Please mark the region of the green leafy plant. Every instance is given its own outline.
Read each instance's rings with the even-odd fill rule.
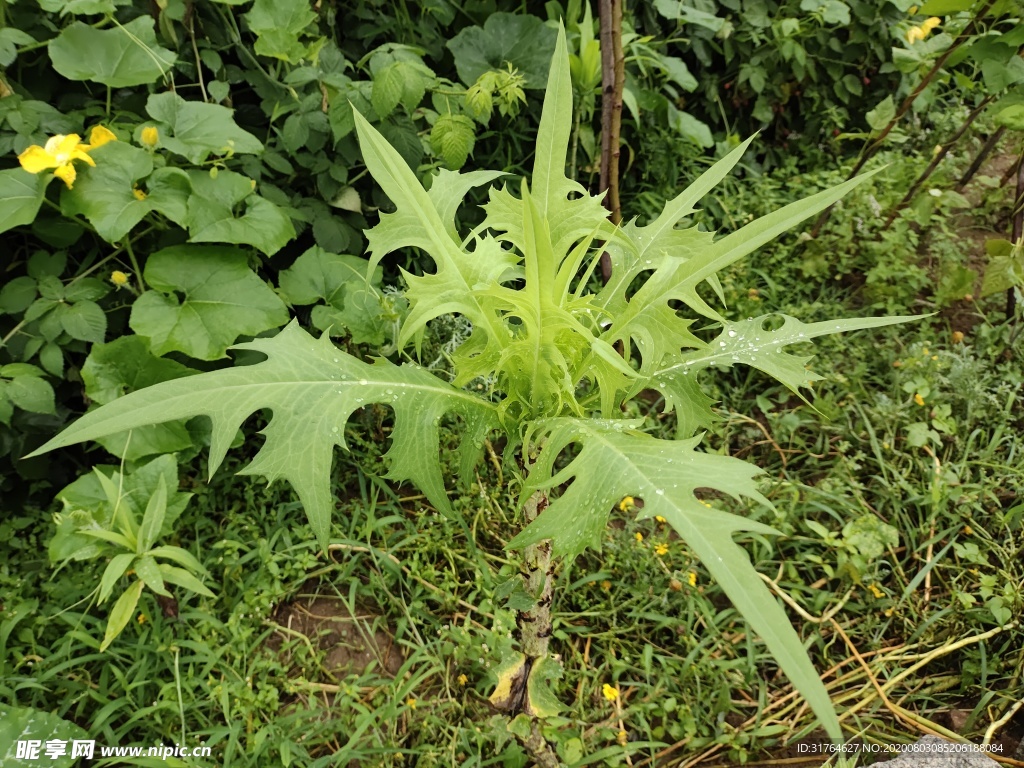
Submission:
[[[565,37],[560,33],[549,75],[531,182],[491,189],[483,224],[465,237],[456,230],[456,211],[468,190],[494,181],[501,173],[438,171],[427,192],[398,152],[357,112],[354,117],[366,166],[395,206],[369,233],[368,286],[382,257],[399,249],[419,248],[433,260],[433,274],[404,274],[409,308],[396,342],[400,350],[416,343],[431,320],[455,313],[471,323],[473,332],[451,355],[453,378],[450,382],[408,361],[399,365],[382,358],[368,364],[336,348],[326,335],[314,340],[294,322],[277,335],[235,346],[266,356],[263,362],[166,381],[131,393],[86,414],[36,453],[149,425],[203,415],[212,419],[210,471],[220,465],[240,425],[255,411],[272,411],[262,447],[243,473],[286,480],[295,487],[322,547],[331,535],[330,470],[335,447],[346,448],[345,427],[352,413],[369,404],[384,404],[394,411],[388,478],[415,483],[437,509],[452,514],[438,452],[441,419],[460,422],[462,475],[469,475],[490,432],[505,436],[504,469],[518,478],[519,500],[527,525],[508,545],[524,551],[529,599],[520,611],[521,653],[504,663],[494,701],[508,713],[536,719],[558,711],[546,683],[559,675],[558,663],[548,652],[551,557],[571,558],[599,544],[611,509],[627,496],[644,500],[638,518],[663,517],[698,555],[806,698],[832,738],[842,739],[838,719],[797,635],[733,534],[774,534],[772,527],[714,505],[719,496],[768,504],[756,487],[757,468],[737,459],[701,452],[699,430],[712,422],[711,400],[699,389],[698,374],[712,367],[755,366],[796,392],[820,377],[807,369],[808,355],[787,349],[823,335],[902,322],[908,318],[864,318],[806,324],[792,317],[766,316],[731,322],[708,303],[721,294],[716,273],[835,201],[860,182],[853,180],[772,213],[721,239],[696,227],[676,229],[702,197],[733,170],[749,146],[749,139],[703,174],[648,225],[611,226],[598,198],[564,175],[573,106]],[[645,434],[641,421],[622,418],[621,404],[652,388],[660,393],[679,424],[675,440]],[[531,750],[544,749],[537,727],[520,719],[513,730]],[[612,255],[612,276],[607,285],[594,288],[593,272],[603,250]],[[483,380],[493,383],[493,396],[465,386]],[[138,535],[132,561],[147,550]]]
[[[125,474],[109,468],[96,467],[93,472],[78,479],[59,494],[65,508],[56,517],[57,531],[49,545],[50,560],[57,563],[105,558],[110,559],[99,582],[97,601],[102,604],[108,600],[123,576],[133,574],[137,577],[119,596],[112,607],[100,651],[105,650],[131,620],[145,587],[163,598],[174,599],[167,585],[175,585],[209,597],[214,594],[200,582],[207,571],[193,555],[181,547],[156,544],[159,539],[173,531],[174,524],[192,495],[177,492],[177,463],[171,455],[163,455],[131,473]]]

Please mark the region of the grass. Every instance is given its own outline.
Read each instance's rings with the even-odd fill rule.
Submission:
[[[183,482],[195,495],[170,542],[191,550],[209,571],[217,599],[182,598],[174,619],[147,595],[135,620],[107,653],[98,653],[107,611],[89,602],[104,563],[77,563],[54,573],[45,556],[53,526],[45,510],[31,507],[0,522],[0,701],[47,709],[82,725],[102,744],[207,743],[218,765],[524,766],[526,759],[488,703],[493,671],[514,638],[517,564],[504,547],[517,527],[508,483],[487,460],[454,503],[471,531],[431,510],[414,490],[376,481],[385,433],[379,414],[351,433],[355,455],[335,469],[338,506],[330,552],[319,553],[302,512],[288,491],[235,477],[239,456],[206,484],[202,465]],[[1015,618],[1024,611],[1024,432],[1021,415],[1022,351],[992,301],[958,305],[958,318],[972,316],[965,337],[956,339],[948,314],[897,328],[825,340],[816,347],[815,369],[829,374],[803,402],[757,371],[741,369],[705,379],[722,418],[705,442],[707,449],[746,458],[765,468],[764,489],[776,508],[742,509],[722,498],[710,502],[754,516],[783,532],[775,541],[752,536],[746,544],[765,579],[788,605],[851,735],[880,745],[935,732],[980,741],[990,736],[1010,753],[1024,735],[1024,713],[1009,719],[1024,681],[1024,630]],[[553,644],[565,667],[558,689],[565,709],[547,731],[565,762],[580,765],[693,765],[702,761],[748,761],[815,733],[806,709],[693,555],[664,526],[615,510],[602,549],[558,567]],[[857,305],[920,307],[920,293],[908,295],[896,255],[883,292],[809,271],[789,243],[766,253],[757,266],[732,271],[723,282],[735,315],[787,312],[807,321],[844,314]],[[401,654],[396,671],[376,662],[350,671],[331,663],[329,644],[290,628],[287,618],[314,597],[363,616],[361,642],[386,632]],[[839,275],[862,271],[864,255],[847,231],[872,190],[864,190],[834,222]],[[672,433],[653,403],[638,409],[652,431]],[[208,766],[210,760],[170,760],[160,764]]]

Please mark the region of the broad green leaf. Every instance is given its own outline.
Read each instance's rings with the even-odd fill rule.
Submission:
[[[106,313],[93,301],[80,301],[62,308],[59,318],[62,328],[74,339],[96,343],[103,343],[107,327]]]
[[[55,403],[53,390],[50,384],[40,377],[41,371],[37,374],[32,372],[18,373],[12,364],[0,369],[0,394],[15,406],[31,413],[55,414]]]
[[[158,537],[163,526],[167,508],[167,489],[163,476],[159,476],[157,488],[148,501],[140,526],[137,553],[141,555],[147,553],[151,548]],[[141,577],[149,583],[139,571]]]
[[[0,766],[17,766],[27,764],[24,760],[16,757],[18,741],[31,739],[43,741],[58,740],[66,742],[90,739],[89,734],[81,727],[52,713],[36,709],[0,704]],[[81,760],[77,757],[73,758],[69,749],[67,754],[51,759],[45,757],[45,764],[54,768],[71,768]]]
[[[118,242],[151,211],[158,211],[172,221],[182,221],[185,214],[185,205],[190,192],[188,176],[179,169],[163,168],[154,173],[151,153],[117,140],[104,145],[91,152],[97,167],[83,169],[72,190],[64,189],[61,197],[62,209],[65,215],[83,215],[93,226],[99,235],[109,242]],[[140,183],[148,177],[148,182]]]
[[[0,171],[0,233],[5,232],[15,227],[30,224],[34,221],[43,200],[47,184],[54,177],[49,173],[31,174],[19,167]]]
[[[128,0],[39,0],[39,4],[42,9],[51,13],[58,13],[62,16],[69,15],[113,15],[116,11],[117,7],[129,4]]]
[[[137,335],[122,336],[107,344],[94,344],[81,370],[86,394],[92,402],[101,405],[111,402],[128,393],[167,380],[193,375],[196,371],[173,360],[153,356],[145,340]],[[193,440],[183,421],[136,428],[129,433],[109,436],[98,441],[113,455],[131,461],[156,454],[173,453],[191,448]]]
[[[824,378],[807,368],[812,355],[797,355],[786,351],[786,347],[807,342],[821,336],[908,322],[921,317],[874,317],[845,319],[807,324],[786,315],[768,315],[734,322],[725,322],[722,332],[712,341],[700,349],[685,352],[670,364],[658,369],[642,386],[657,389],[665,396],[665,410],[676,410],[680,433],[688,436],[701,426],[707,426],[712,422],[711,401],[701,394],[695,379],[699,372],[711,366],[724,368],[742,364],[754,367],[777,379],[793,392],[799,394],[799,389]],[[772,329],[771,325],[776,318],[784,320],[780,327]]]
[[[440,156],[448,167],[454,170],[460,169],[466,162],[473,148],[475,140],[475,128],[471,119],[462,115],[452,115],[448,114],[439,116],[432,129],[430,137],[432,147],[435,154]]]
[[[251,31],[257,35],[255,50],[258,54],[275,58],[292,63],[299,63],[307,54],[309,48],[298,40],[317,19],[317,15],[306,0],[255,0],[252,8],[244,17]]]
[[[527,89],[544,89],[547,83],[548,70],[555,44],[556,33],[540,19],[532,15],[500,12],[488,15],[483,27],[465,27],[447,45],[453,56],[460,79],[467,85],[472,85],[483,73],[493,69],[505,69],[509,63],[525,77]]]
[[[57,521],[57,532],[48,545],[50,559],[54,564],[69,560],[88,560],[107,550],[99,541],[109,542],[135,553],[135,548],[127,538],[111,531],[115,524],[112,499],[119,500],[120,514],[132,520],[139,520],[160,483],[169,489],[176,489],[178,474],[177,463],[173,455],[163,455],[123,476],[115,467],[96,467],[94,472],[84,475],[60,491],[57,496],[64,505]],[[165,536],[172,532],[174,524],[193,495],[172,490],[167,496],[166,510],[160,535]],[[101,482],[100,474],[106,482]]]
[[[176,59],[175,53],[158,45],[154,31],[154,18],[145,15],[111,29],[99,30],[77,20],[65,28],[49,44],[49,54],[55,70],[68,79],[95,82],[115,88],[120,88],[151,83],[169,72]]]
[[[144,585],[142,581],[138,580],[133,583],[118,599],[111,610],[104,638],[100,646],[100,652],[105,651],[121,632],[132,618]]]
[[[527,689],[526,700],[528,708],[527,713],[534,717],[543,718],[556,716],[565,708],[552,690],[553,681],[561,680],[563,673],[561,662],[551,656],[543,658],[536,659],[531,667],[527,681]]]
[[[734,542],[731,534],[744,531],[766,534],[778,533],[764,524],[706,506],[693,493],[698,488],[712,488],[738,500],[745,497],[767,505],[768,501],[758,492],[753,477],[761,471],[737,459],[694,451],[700,438],[673,441],[657,439],[630,429],[632,423],[574,419],[555,419],[534,425],[547,437],[535,464],[531,468],[520,497],[572,482],[533,523],[511,541],[508,548],[519,548],[550,538],[554,553],[574,557],[589,545],[599,549],[610,509],[627,495],[644,499],[642,518],[663,516],[699,558],[767,646],[796,688],[801,692],[830,735],[841,742],[843,735],[829,698],[785,612],[761,580],[744,550]],[[554,473],[555,459],[569,444],[580,444],[579,453],[566,467]]]
[[[200,562],[189,552],[179,547],[163,545],[150,549],[149,553],[152,557],[170,560],[178,563],[193,573],[206,574],[207,572]]]
[[[199,171],[189,171],[193,192],[188,201],[188,213],[184,224],[188,227],[191,241],[199,243],[228,243],[252,245],[268,255],[274,254],[295,237],[295,230],[290,219],[281,208],[253,193],[254,181],[240,174],[224,171],[214,177]],[[236,210],[243,201],[245,206],[242,215],[235,217]]]
[[[404,76],[400,62],[394,62],[374,75],[371,96],[371,101],[375,112],[381,120],[386,119],[394,110],[402,99],[404,91]]]
[[[0,314],[19,314],[23,312],[34,302],[38,295],[36,280],[29,276],[20,276],[10,280],[0,287]]]
[[[165,582],[179,586],[201,595],[212,598],[217,597],[204,584],[189,571],[162,563],[158,567],[160,575]]]
[[[100,604],[105,603],[118,581],[128,570],[135,558],[135,554],[130,552],[126,553],[122,552],[112,557],[110,561],[105,569],[100,581],[99,590],[97,601]]]
[[[395,303],[379,291],[383,270],[377,266],[367,284],[367,260],[356,256],[330,253],[321,248],[314,246],[301,255],[290,268],[280,273],[280,294],[293,305],[316,304],[310,315],[315,327],[339,337],[347,332],[355,343],[383,344],[390,325],[400,317],[388,311],[388,307]]]
[[[346,289],[357,284],[366,284],[367,260],[353,255],[330,253],[315,245],[298,257],[290,267],[279,274],[279,290],[284,299],[294,305],[305,305],[323,302],[340,309],[343,305]],[[379,287],[384,270],[378,267],[372,275],[371,284]]]
[[[152,118],[160,123],[160,146],[197,164],[202,163],[209,155],[257,154],[263,151],[263,145],[255,136],[239,127],[232,118],[232,110],[219,105],[186,100],[173,92],[150,95],[146,105],[146,111]]]
[[[326,545],[333,506],[330,492],[331,464],[335,446],[346,447],[344,432],[350,415],[368,403],[384,403],[395,411],[388,478],[413,481],[439,510],[450,511],[439,461],[439,420],[449,413],[463,419],[461,452],[464,476],[470,474],[485,433],[496,425],[496,409],[491,403],[454,388],[414,365],[396,366],[383,359],[368,365],[336,349],[325,336],[314,340],[294,322],[274,338],[255,340],[237,347],[267,354],[267,361],[162,383],[128,395],[87,414],[35,454],[153,423],[209,415],[213,424],[210,464],[211,474],[220,464],[240,425],[253,413],[266,408],[272,413],[262,448],[243,473],[262,475],[269,480],[286,479],[297,490],[321,545]]]
[[[134,565],[137,577],[150,589],[155,593],[170,598],[171,594],[165,586],[161,568],[154,558],[148,555],[142,555],[137,558]]]
[[[865,117],[868,124],[874,132],[878,132],[884,129],[895,116],[896,112],[895,104],[891,95],[885,97],[875,108],[867,112]]]
[[[144,274],[146,283],[154,289],[143,294],[133,305],[130,321],[131,328],[139,335],[147,338],[153,354],[161,356],[175,350],[200,360],[212,360],[225,357],[227,348],[240,336],[257,334],[284,324],[289,319],[284,304],[248,266],[248,257],[238,249],[225,246],[180,245],[164,249],[151,255],[147,261]]]

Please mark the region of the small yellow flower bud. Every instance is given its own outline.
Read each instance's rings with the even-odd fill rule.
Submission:
[[[605,699],[610,702],[616,701],[619,697],[620,692],[618,688],[605,683],[602,688],[602,693]]]
[[[660,524],[665,524],[667,519],[660,515],[656,515],[655,518],[656,522]]]
[[[920,393],[915,393],[914,398],[914,402],[919,406],[925,406],[925,401],[923,397],[922,397]]]
[[[467,675],[463,674],[460,674],[457,679],[458,685],[463,687],[467,685],[468,679]]]
[[[610,591],[612,585],[611,581],[607,580],[603,580],[600,586],[603,591]]]
[[[955,331],[952,335],[952,340],[953,344],[958,344],[963,342],[965,335],[962,331]]]
[[[874,584],[869,584],[868,588],[876,599],[879,599],[885,596],[885,593]]]
[[[141,625],[145,623],[147,619],[145,615],[140,613],[137,618],[137,622]]]
[[[918,9],[918,5],[912,5],[908,10],[908,15],[912,16],[917,14]]]
[[[906,38],[908,43],[912,44],[917,41],[923,40],[926,35],[925,31],[920,27],[914,26],[909,29],[906,34]]]
[[[643,534],[637,531],[634,535],[635,540],[639,543],[643,542],[644,538]]]
[[[697,575],[694,571],[690,571],[687,575],[688,582],[691,587],[695,587],[697,582]]]
[[[147,193],[138,187],[134,187],[132,191],[134,196],[136,200],[140,201],[144,201],[147,197]]]
[[[407,706],[411,709],[415,710],[417,705],[417,699],[410,697],[405,702]]]
[[[142,129],[140,137],[141,143],[146,147],[153,150],[157,145],[159,141],[159,130],[154,126],[147,126]]]
[[[628,742],[628,734],[625,730],[621,730],[617,733],[616,740],[619,745],[623,747],[627,746]]]
[[[969,525],[965,525],[963,529],[963,533],[966,535],[972,535],[974,532],[971,526]]]
[[[128,277],[123,271],[116,270],[111,273],[110,279],[113,285],[120,288],[128,284]]]
[[[635,506],[635,499],[631,496],[625,496],[621,501],[618,506],[620,511],[627,512]]]
[[[933,16],[922,22],[921,27],[926,33],[931,31],[941,24],[941,19],[937,17]]]

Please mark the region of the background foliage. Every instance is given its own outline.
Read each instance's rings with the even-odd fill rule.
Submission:
[[[580,4],[467,2],[308,4],[302,0],[147,4],[108,0],[0,1],[0,448],[1,549],[0,690],[1,704],[50,710],[110,744],[205,740],[224,764],[330,764],[334,755],[411,765],[460,764],[494,753],[511,766],[524,758],[487,711],[488,674],[513,628],[516,579],[503,549],[513,530],[504,478],[484,466],[462,507],[473,538],[404,489],[381,482],[390,415],[379,409],[361,411],[348,436],[355,457],[334,470],[339,510],[331,542],[362,554],[326,562],[289,494],[216,475],[204,484],[209,428],[201,419],[160,425],[47,459],[21,459],[81,412],[150,384],[248,361],[229,345],[280,330],[292,315],[360,356],[393,353],[396,327],[408,308],[388,287],[425,266],[414,250],[386,259],[370,286],[362,280],[365,228],[391,205],[367,176],[354,134],[353,106],[369,118],[423,180],[434,169],[500,168],[520,176],[529,165],[556,18],[565,17],[574,54],[574,140],[570,168],[593,191],[600,131],[593,17]],[[830,609],[861,652],[896,646],[925,653],[1005,627],[1022,609],[1020,325],[1001,321],[998,293],[1024,280],[1011,252],[992,247],[1004,278],[988,278],[983,242],[1008,233],[1013,204],[1007,155],[1020,152],[1020,4],[835,0],[659,0],[627,5],[623,207],[647,218],[708,164],[760,129],[738,177],[708,199],[697,221],[723,231],[842,179],[857,150],[877,137],[943,54],[962,38],[870,163],[889,166],[845,200],[818,240],[784,241],[724,277],[723,293],[738,318],[777,310],[812,323],[856,309],[906,313],[943,310],[930,324],[878,339],[824,343],[818,367],[836,374],[816,389],[811,409],[756,371],[732,371],[705,386],[718,405],[711,450],[755,458],[774,478],[763,491],[780,510],[770,523],[790,536],[773,547],[755,543],[755,562],[814,617]],[[735,760],[802,728],[764,657],[690,552],[657,523],[621,520],[610,529],[603,549],[559,573],[556,638],[565,656],[571,712],[551,727],[566,763],[583,752],[610,765],[677,745],[671,756],[726,749]],[[903,707],[974,736],[1009,709],[1021,669],[1019,625],[935,657]],[[320,646],[290,634],[284,607],[311,592],[374,615],[403,651],[401,666],[336,671]],[[828,681],[837,702],[867,702],[847,723],[890,739],[891,712],[874,699],[840,635],[825,624],[811,646],[820,670],[850,662]],[[18,168],[17,155],[57,134],[88,135],[98,124],[118,137],[94,149],[72,186]],[[914,178],[978,105],[981,115],[887,230],[882,225]],[[467,329],[455,324],[432,327],[422,341],[422,364],[442,372]],[[1004,141],[966,189],[957,185],[973,154],[1002,125]],[[654,402],[635,411],[655,430],[673,430]],[[134,587],[154,565],[172,597]],[[877,673],[913,664],[896,650],[881,656]],[[111,504],[111,485],[131,489],[128,505]],[[942,22],[921,38],[909,33],[934,14]],[[772,702],[776,723],[756,719],[763,702]],[[82,532],[114,531],[124,542]]]

